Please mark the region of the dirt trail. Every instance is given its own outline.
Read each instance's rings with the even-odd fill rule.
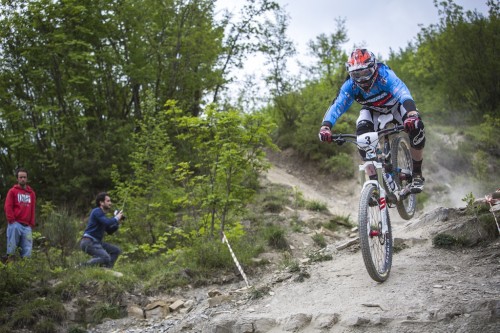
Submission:
[[[274,166],[267,172],[267,179],[272,183],[288,185],[294,187],[303,194],[306,200],[322,202],[326,204],[331,214],[342,216],[346,216],[350,215],[352,219],[356,219],[358,214],[357,209],[357,205],[359,198],[359,187],[355,180],[351,180],[336,182],[334,186],[330,184],[317,185],[312,182],[306,183],[297,177],[290,173],[285,169]]]
[[[395,254],[390,278],[383,284],[375,283],[367,274],[360,253],[356,247],[334,252],[334,260],[311,266],[309,270],[311,278],[302,284],[290,283],[284,284],[273,290],[274,294],[259,306],[261,313],[274,318],[285,318],[294,312],[310,314],[327,313],[338,314],[343,325],[334,325],[327,332],[349,332],[366,331],[366,326],[372,332],[500,332],[499,312],[490,323],[481,322],[481,313],[491,319],[487,313],[492,306],[497,312],[500,305],[500,262],[498,253],[500,246],[498,241],[485,248],[469,248],[458,252],[434,248],[430,237],[434,228],[443,223],[438,212],[430,211],[426,216],[420,213],[421,219],[415,218],[409,222],[399,218],[396,210],[390,209],[396,243],[403,244],[404,250]],[[349,189],[359,189],[359,184],[346,182],[335,187],[341,190],[323,192],[280,168],[274,167],[267,174],[269,181],[296,186],[303,194],[306,199],[327,202],[331,212],[335,214],[351,214],[355,221],[358,196]],[[320,332],[313,327],[303,328],[303,332]]]
[[[392,271],[388,280],[382,284],[374,282],[367,273],[357,244],[339,252],[334,249],[338,244],[345,243],[345,239],[329,246],[333,254],[333,260],[314,264],[306,267],[310,277],[300,284],[290,279],[274,286],[268,296],[251,302],[232,310],[224,317],[206,327],[218,328],[231,327],[235,333],[242,327],[234,318],[240,318],[239,323],[251,321],[256,333],[261,326],[263,332],[455,332],[500,332],[500,244],[498,240],[485,247],[466,248],[458,252],[432,247],[432,236],[437,228],[446,228],[447,218],[445,208],[420,213],[410,221],[401,220],[394,208],[390,212],[393,226],[395,242],[402,250],[394,254]],[[325,202],[332,214],[349,215],[353,221],[357,221],[357,209],[360,187],[356,180],[341,181],[329,186],[324,186],[324,180],[316,182],[301,176],[304,172],[275,164],[266,175],[271,182],[292,186],[302,193],[305,199]],[[269,320],[276,325],[269,329],[263,324],[262,320]]]
[[[500,239],[490,242],[485,245],[457,250],[436,249],[432,244],[432,236],[437,228],[452,228],[456,222],[448,209],[442,208],[420,214],[409,222],[398,219],[396,209],[390,210],[394,230],[393,235],[400,250],[394,254],[391,274],[388,280],[382,284],[374,282],[366,272],[358,245],[354,245],[342,250],[336,250],[337,246],[348,239],[343,239],[328,245],[325,251],[332,255],[332,260],[301,265],[304,279],[297,280],[296,273],[286,273],[274,266],[261,275],[250,277],[250,284],[259,291],[262,286],[268,286],[263,297],[234,296],[236,290],[245,286],[242,281],[233,285],[214,286],[231,299],[216,306],[211,305],[207,296],[207,288],[191,291],[185,298],[197,299],[195,307],[181,319],[168,319],[139,324],[126,321],[103,324],[91,332],[191,332],[208,333],[231,332],[239,333],[288,332],[314,333],[383,332],[496,333],[500,331]],[[314,181],[300,176],[300,172],[275,164],[266,175],[270,181],[295,187],[303,194],[305,199],[326,202],[331,213],[344,216],[350,215],[352,221],[356,222],[360,186],[354,179],[324,186],[324,180]],[[311,242],[311,234],[295,233],[293,237],[303,237],[303,243]]]

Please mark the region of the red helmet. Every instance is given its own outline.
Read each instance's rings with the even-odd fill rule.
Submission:
[[[366,49],[355,49],[351,54],[346,64],[346,68],[351,78],[357,85],[366,90],[370,89],[378,74],[377,67],[377,62],[374,54]]]

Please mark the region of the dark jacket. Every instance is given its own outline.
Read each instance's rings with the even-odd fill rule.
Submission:
[[[118,221],[115,217],[109,218],[107,217],[101,208],[98,207],[93,209],[90,215],[84,234],[84,236],[90,237],[97,241],[102,242],[105,233],[107,229],[112,228],[118,225]]]

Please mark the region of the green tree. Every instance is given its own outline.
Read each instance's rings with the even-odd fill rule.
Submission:
[[[189,142],[192,146],[193,158],[182,163],[192,172],[183,172],[187,196],[185,202],[186,207],[195,207],[196,215],[191,216],[198,224],[198,231],[201,235],[213,238],[228,227],[234,227],[238,222],[238,216],[253,195],[257,181],[258,174],[268,166],[265,162],[263,148],[268,147],[273,147],[269,134],[272,129],[272,124],[262,114],[243,114],[236,111],[218,112],[213,108],[208,108],[205,112],[207,117],[199,118],[181,117],[176,120],[176,126],[186,130],[178,135],[178,139]]]
[[[260,51],[266,56],[265,64],[270,66],[269,73],[265,76],[265,80],[270,89],[272,97],[275,97],[283,95],[291,91],[290,79],[288,76],[287,61],[297,53],[292,41],[288,38],[287,33],[290,18],[286,13],[281,10],[274,11],[274,21],[266,20],[265,24],[267,28],[263,32],[259,37],[260,43]]]
[[[496,1],[487,1],[490,9],[488,18],[475,11],[463,12],[462,8],[451,0],[439,2],[435,1],[440,17],[440,23],[422,29],[418,36],[416,64],[412,69],[415,75],[421,80],[422,84],[430,85],[445,97],[445,101],[450,105],[454,113],[458,110],[470,110],[467,119],[474,122],[482,119],[483,114],[498,114],[500,86],[498,78],[500,74],[500,67],[494,55],[498,52],[498,44],[500,40],[499,5]],[[467,116],[466,111],[463,116]]]
[[[341,49],[342,44],[347,41],[345,25],[343,20],[338,19],[336,31],[328,36],[324,34],[320,34],[315,41],[310,41],[308,45],[311,52],[316,58],[316,62],[310,67],[306,69],[308,73],[313,73],[302,87],[295,85],[295,89],[286,91],[281,95],[274,98],[272,103],[266,109],[272,116],[278,127],[275,140],[281,148],[292,147],[296,149],[302,157],[316,159],[324,156],[325,150],[334,153],[332,147],[320,146],[317,134],[324,112],[329,106],[346,77],[344,64],[348,57]],[[349,117],[342,118],[341,123],[345,122]]]
[[[269,134],[273,125],[261,114],[243,114],[233,110],[218,113],[212,105],[203,111],[204,117],[189,116],[172,101],[168,101],[164,110],[155,114],[154,96],[151,96],[143,106],[144,118],[140,123],[141,130],[134,134],[134,152],[130,156],[132,174],[128,177],[115,172],[116,196],[121,201],[126,200],[126,210],[127,218],[121,229],[120,236],[124,248],[129,253],[140,251],[147,253],[172,249],[197,243],[207,239],[220,240],[219,234],[226,229],[240,230],[239,217],[254,194],[258,181],[259,172],[267,168],[263,151],[264,147],[273,147]],[[179,154],[172,143],[177,142],[185,142],[185,150],[191,154]],[[168,136],[172,131],[169,127],[178,129],[175,138]]]
[[[239,19],[232,22],[233,14],[226,12],[221,24],[227,31],[224,37],[223,44],[223,50],[219,57],[217,67],[223,78],[215,87],[213,94],[212,102],[215,103],[219,102],[221,92],[224,90],[225,86],[228,82],[232,82],[235,78],[232,72],[236,69],[241,69],[246,58],[250,55],[258,51],[260,46],[256,37],[265,31],[265,26],[260,22],[260,18],[265,14],[271,11],[278,10],[279,6],[276,2],[268,0],[247,0],[239,14]]]
[[[85,0],[79,1],[21,0],[0,3],[0,142],[4,153],[0,159],[0,172],[10,183],[14,168],[19,165],[27,166],[40,198],[69,206],[86,207],[98,191],[109,189],[112,184],[109,176],[112,165],[116,165],[118,172],[126,173],[130,171],[127,159],[131,151],[131,133],[142,128],[137,122],[143,119],[142,101],[147,90],[152,92],[156,103],[154,110],[159,113],[166,100],[175,100],[183,111],[197,117],[207,97],[223,87],[230,76],[231,64],[241,62],[245,54],[253,49],[246,43],[262,26],[256,23],[260,15],[277,5],[271,2],[250,3],[245,21],[228,32],[231,37],[225,38],[227,21],[216,22],[214,15],[214,0],[208,0],[146,0],[138,2],[133,0]]]
[[[86,202],[92,192],[111,183],[106,172],[110,151],[115,162],[124,159],[127,145],[117,145],[127,139],[126,133],[130,130],[123,118],[123,110],[116,109],[116,105],[127,105],[124,101],[109,98],[108,92],[121,90],[119,82],[110,80],[112,67],[102,67],[105,52],[100,51],[105,48],[106,38],[99,34],[113,29],[106,18],[112,15],[101,10],[91,1],[78,1],[56,2],[43,0],[33,1],[3,2],[0,8],[1,25],[0,32],[0,56],[2,64],[0,71],[0,107],[2,145],[7,156],[2,160],[1,171],[8,176],[17,165],[23,165],[30,170],[31,179],[37,186],[40,197],[57,202],[79,203]]]
[[[165,111],[156,112],[155,97],[151,94],[143,103],[143,119],[138,122],[139,130],[132,135],[133,141],[133,148],[129,158],[130,166],[132,173],[128,175],[120,174],[117,170],[113,174],[116,200],[123,206],[126,217],[121,229],[121,234],[126,248],[136,248],[144,244],[156,244],[167,229],[174,224],[175,218],[174,214],[176,209],[175,200],[183,195],[183,189],[176,184],[174,172],[176,157],[176,150],[172,145],[166,128],[169,118]]]
[[[339,80],[341,80],[345,77],[344,72],[342,69],[347,57],[340,47],[348,41],[347,32],[345,25],[345,19],[337,18],[336,21],[336,31],[328,35],[323,33],[317,36],[315,41],[310,40],[308,46],[311,53],[316,59],[316,63],[310,68],[313,73],[315,73],[317,78],[326,78],[330,84],[332,88],[337,87]]]

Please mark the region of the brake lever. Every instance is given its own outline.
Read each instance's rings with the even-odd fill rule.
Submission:
[[[345,138],[339,137],[341,136],[335,136],[337,137],[332,137],[332,141],[334,141],[337,145],[341,146],[342,145],[346,142]]]

